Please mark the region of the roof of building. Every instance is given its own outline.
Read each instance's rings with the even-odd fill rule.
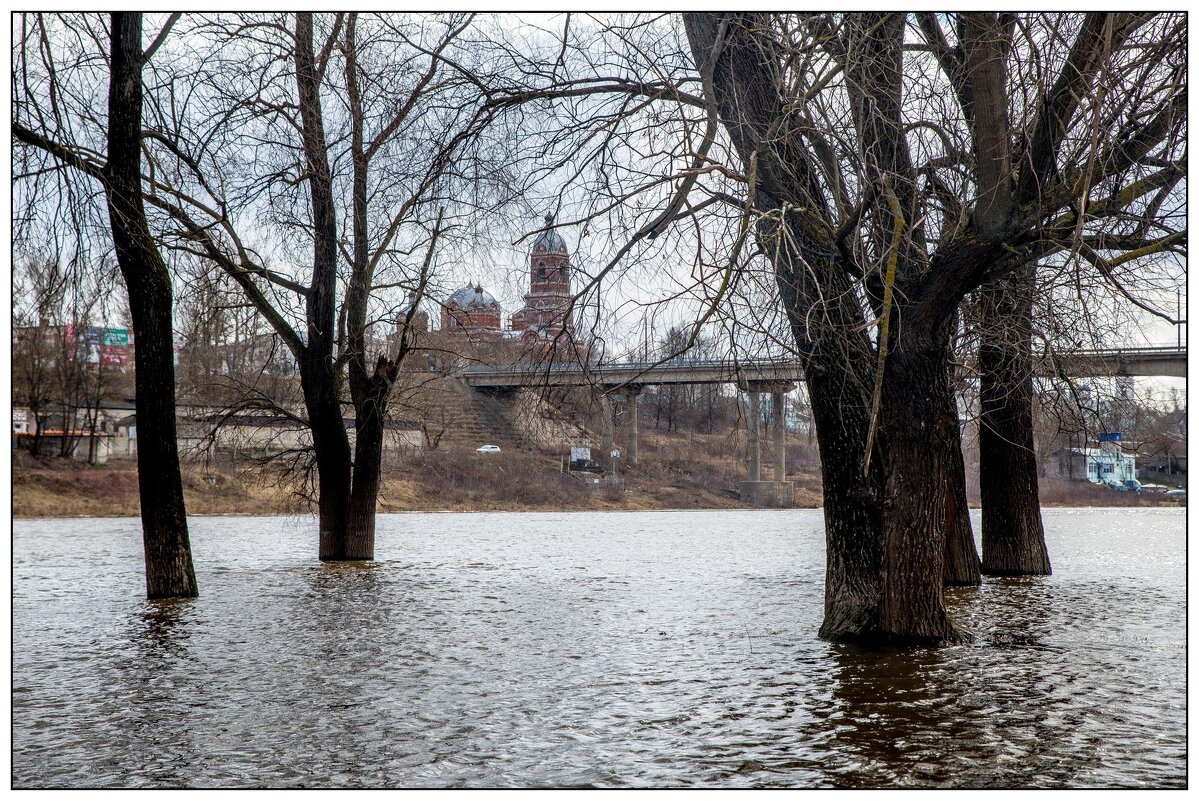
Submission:
[[[567,254],[567,246],[565,240],[554,230],[550,229],[542,232],[536,237],[533,243],[533,250],[535,251],[540,247],[550,252],[559,252],[563,254]],[[547,227],[553,225],[554,219],[553,215],[547,214],[545,218]]]
[[[463,286],[446,299],[445,306],[456,305],[461,309],[467,310],[473,308],[485,308],[491,306],[498,308],[499,304],[491,294],[485,291],[480,284]]]

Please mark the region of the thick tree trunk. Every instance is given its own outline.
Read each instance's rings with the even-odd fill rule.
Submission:
[[[301,377],[312,436],[318,477],[319,557],[322,561],[345,559],[347,550],[348,505],[350,496],[351,454],[343,416],[336,396],[330,394],[328,385],[334,380],[324,373],[329,371],[328,364],[313,365],[310,352],[301,364]]]
[[[1031,339],[1031,313],[1035,266],[1029,266],[1011,277],[984,286],[979,292],[982,309],[982,327],[978,360],[980,376],[980,484],[982,507],[982,572],[988,575],[1049,575],[1051,570],[1040,511],[1037,468],[1033,437]]]
[[[349,507],[346,559],[373,560],[374,550],[376,522],[376,510],[381,471],[382,439],[382,427],[372,422],[357,428],[355,448],[355,463],[352,490]]]
[[[862,393],[847,385],[841,370],[823,371],[809,362],[806,378],[821,458],[826,554],[824,618],[818,636],[833,641],[869,641],[879,636],[881,541],[882,522],[880,498],[881,474],[876,461],[869,476],[863,475],[862,463],[869,409],[864,402],[846,404],[845,399]]]
[[[354,393],[357,399],[355,456],[348,531],[346,559],[373,559],[376,522],[376,507],[381,475],[385,412],[388,394],[396,376],[396,367],[381,356],[374,375]]]
[[[882,401],[878,423],[881,448],[884,463],[883,544],[880,626],[887,637],[903,643],[957,641],[966,636],[949,618],[943,602],[948,456],[952,445],[938,393],[948,392],[944,349],[922,343],[920,335],[910,329],[893,339],[893,348],[885,366]]]
[[[805,369],[805,376],[821,459],[826,545],[825,612],[819,634],[830,641],[869,642],[887,639],[880,626],[882,529],[882,467],[876,442],[868,473],[864,471],[866,443],[871,411],[872,368],[875,353],[862,327],[854,323],[861,317],[854,296],[836,265],[826,265],[825,273],[833,287],[817,287],[808,265],[800,264],[782,249],[776,263],[777,283]],[[790,237],[803,238],[804,232],[792,228]],[[774,235],[768,227],[761,232],[768,238]],[[814,307],[818,312],[810,315],[803,312]]]
[[[976,586],[981,584],[980,560],[973,533],[966,490],[966,479],[959,424],[956,409],[943,411],[942,424],[945,428],[946,453],[944,465],[946,473],[945,565],[944,582],[947,586]]]
[[[876,350],[868,338],[860,296],[848,277],[864,272],[830,235],[838,227],[813,223],[837,218],[824,204],[824,185],[804,143],[776,124],[786,116],[763,26],[770,24],[764,16],[687,14],[683,19],[704,87],[744,165],[756,175],[755,207],[764,215],[757,234],[773,260],[780,294],[805,368],[822,461],[827,549],[826,604],[821,636],[829,639],[900,643],[921,643],[959,638],[942,604],[945,555],[945,467],[948,438],[937,424],[942,412],[930,388],[946,381],[946,359],[939,357],[927,332],[918,350],[902,314],[904,338],[893,336],[893,347],[906,349],[886,363],[880,418],[868,470],[865,457],[875,379]],[[899,55],[902,23],[882,46],[894,61]],[[899,169],[907,156],[892,148],[878,157]],[[884,99],[897,115],[897,87],[890,86]],[[902,260],[922,251],[916,233]],[[884,125],[871,133],[882,140],[895,133]],[[899,186],[902,210],[910,187]],[[786,238],[779,235],[777,219],[788,227]]]
[[[380,481],[384,419],[388,394],[396,373],[394,366],[382,355],[372,374],[368,369],[366,361],[367,311],[372,279],[368,242],[368,162],[364,142],[364,119],[358,80],[356,37],[356,15],[350,14],[347,19],[342,51],[345,58],[346,94],[350,112],[351,155],[353,178],[351,193],[352,207],[352,262],[346,302],[347,349],[350,392],[355,411],[356,440],[345,558],[373,560],[378,488]]]
[[[112,22],[111,70],[108,131],[107,197],[116,254],[127,288],[136,343],[135,362],[136,413],[140,436],[137,454],[139,491],[145,553],[147,593],[150,598],[189,597],[199,594],[191,557],[176,437],[172,297],[169,275],[147,226],[141,191],[142,44],[140,13],[113,13]]]

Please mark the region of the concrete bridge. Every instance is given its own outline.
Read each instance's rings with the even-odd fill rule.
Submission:
[[[1058,365],[1067,376],[1076,377],[1125,376],[1144,377],[1186,377],[1187,346],[1172,346],[1163,346],[1097,350],[1082,350],[1057,357]],[[1046,376],[1059,375],[1052,365],[1041,362],[1040,374]]]
[[[792,358],[745,360],[690,360],[679,358],[665,362],[618,362],[583,366],[576,364],[548,365],[524,364],[500,366],[476,366],[467,368],[462,377],[468,385],[481,390],[500,390],[524,387],[597,386],[607,391],[632,386],[675,384],[736,384],[743,387],[754,382],[796,382],[804,380],[801,365]],[[1038,376],[1052,377],[1062,374],[1072,377],[1126,376],[1186,377],[1186,346],[1156,346],[1118,349],[1082,350],[1056,356],[1054,360],[1043,360],[1038,365]]]
[[[593,386],[600,391],[603,408],[603,455],[613,450],[615,398],[623,396],[630,417],[625,457],[633,465],[638,459],[638,419],[636,398],[645,386],[671,384],[735,384],[748,394],[749,450],[748,479],[742,483],[742,499],[759,506],[792,506],[792,483],[785,480],[785,427],[783,419],[783,396],[804,378],[800,364],[792,358],[746,360],[690,360],[678,358],[664,362],[624,362],[590,365],[536,365],[478,366],[467,368],[461,377],[467,385],[484,392],[503,392],[525,387]],[[1102,350],[1083,350],[1040,362],[1037,375],[1048,377],[1063,375],[1074,377],[1131,376],[1186,377],[1186,347],[1168,346]],[[761,394],[770,393],[772,401],[771,480],[763,480],[760,436]]]

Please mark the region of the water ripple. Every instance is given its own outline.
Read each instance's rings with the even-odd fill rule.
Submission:
[[[1045,517],[1055,576],[999,580],[946,593],[954,615],[979,635],[973,644],[936,649],[868,650],[820,642],[823,542],[818,511],[572,514],[397,515],[380,517],[377,562],[364,565],[319,565],[311,522],[280,518],[198,518],[191,529],[203,596],[189,601],[145,602],[137,520],[19,521],[13,529],[13,787],[242,787],[1185,787],[1185,521],[1178,510],[1052,510]]]

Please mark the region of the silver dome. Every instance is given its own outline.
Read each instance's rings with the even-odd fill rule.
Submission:
[[[444,305],[456,305],[461,309],[466,310],[474,308],[485,308],[491,306],[499,307],[498,303],[494,297],[483,289],[480,284],[464,286],[450,295]]]

